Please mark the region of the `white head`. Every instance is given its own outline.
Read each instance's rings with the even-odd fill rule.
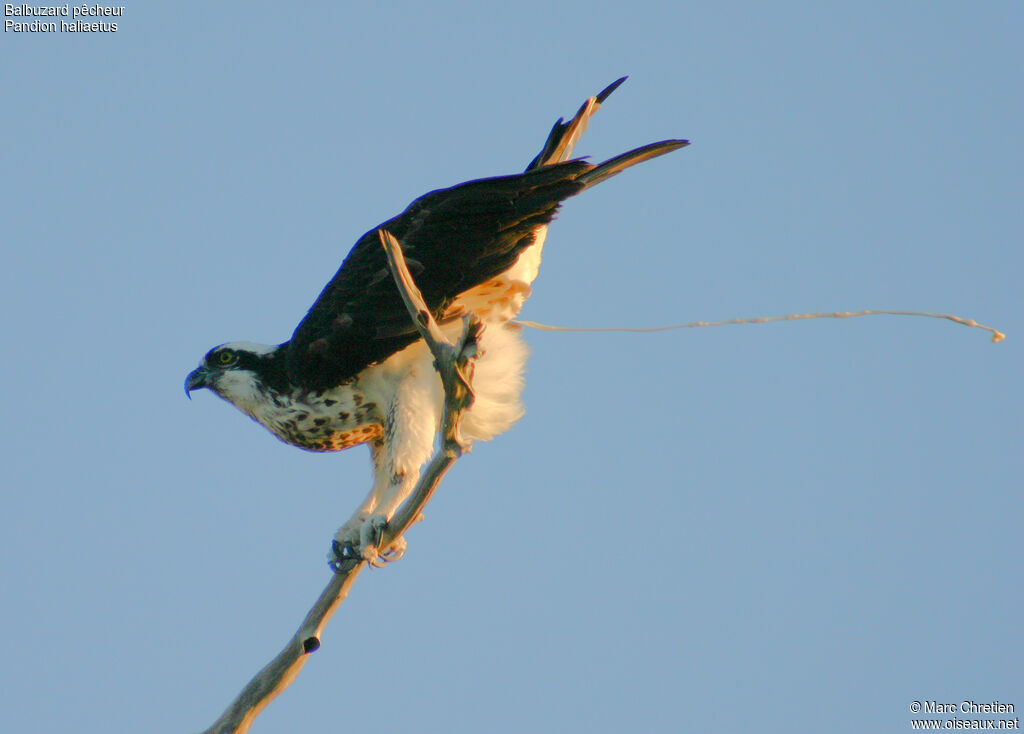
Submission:
[[[288,391],[288,382],[284,364],[284,356],[279,346],[244,342],[231,342],[216,347],[207,353],[197,369],[188,375],[184,384],[187,396],[194,389],[207,388],[249,415],[255,417],[260,407],[269,402],[271,393],[284,393]]]

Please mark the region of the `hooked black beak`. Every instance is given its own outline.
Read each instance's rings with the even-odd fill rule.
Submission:
[[[206,367],[200,366],[189,374],[185,381],[184,387],[186,396],[191,400],[190,390],[209,387],[207,380],[210,374]]]

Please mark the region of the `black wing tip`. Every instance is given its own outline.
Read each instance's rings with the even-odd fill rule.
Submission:
[[[667,153],[689,146],[692,142],[688,139],[668,139],[640,147],[638,150],[661,150]]]
[[[587,188],[597,184],[637,164],[674,151],[689,145],[689,141],[682,139],[669,139],[645,145],[610,159],[586,171],[576,179]]]
[[[628,75],[621,77],[610,84],[595,96],[597,102],[602,103],[623,83],[628,79]]]

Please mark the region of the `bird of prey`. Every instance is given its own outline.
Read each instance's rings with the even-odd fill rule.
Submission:
[[[624,80],[625,76],[587,100],[569,122],[556,121],[541,150],[522,173],[475,180],[427,193],[414,201],[401,213],[361,237],[287,342],[275,346],[233,341],[211,349],[185,381],[186,392],[206,387],[241,410],[285,442],[309,451],[334,451],[369,443],[374,473],[373,488],[353,516],[336,534],[331,553],[364,559],[375,564],[400,556],[405,547],[377,548],[381,530],[415,487],[422,466],[429,458],[441,416],[443,393],[430,353],[417,332],[390,273],[377,231],[384,228],[397,238],[411,272],[429,308],[443,328],[460,329],[460,316],[472,311],[484,324],[473,374],[474,401],[461,422],[462,435],[469,440],[487,440],[507,430],[524,413],[520,401],[527,350],[512,319],[519,313],[538,271],[547,229],[563,201],[634,165],[688,145],[686,140],[665,140],[640,147],[596,165],[570,155],[594,112]]]

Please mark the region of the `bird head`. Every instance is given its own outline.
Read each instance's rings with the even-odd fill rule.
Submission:
[[[283,359],[279,359],[281,347],[241,342],[234,342],[221,345],[210,350],[204,357],[199,366],[187,376],[184,387],[188,398],[192,390],[207,388],[245,412],[252,414],[255,406],[266,398],[267,391],[278,387],[284,378]]]

